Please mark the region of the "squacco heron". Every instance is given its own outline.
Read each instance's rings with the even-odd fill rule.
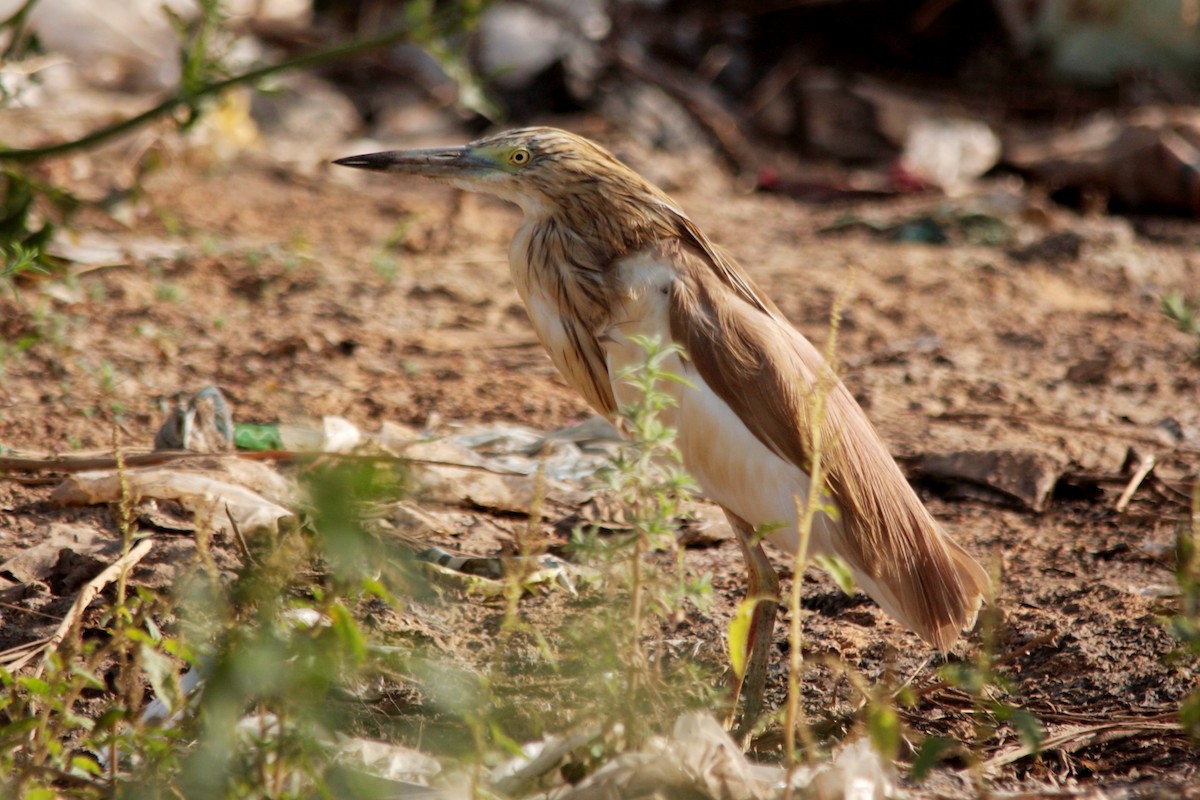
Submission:
[[[633,390],[614,377],[646,357],[635,336],[679,344],[683,352],[668,366],[687,381],[670,385],[676,402],[663,421],[675,427],[683,462],[704,493],[722,507],[746,556],[750,596],[777,597],[778,578],[754,531],[764,528],[771,543],[793,554],[799,546],[797,500],[808,497],[814,424],[811,399],[819,383],[826,393],[820,429],[826,475],[825,500],[837,513],[819,515],[811,532],[809,553],[837,556],[848,565],[858,586],[893,617],[944,653],[974,620],[988,587],[988,575],[966,551],[946,536],[919,499],[858,404],[811,343],[791,325],[734,260],[715,245],[671,199],[601,147],[580,136],[552,128],[525,128],[493,135],[464,146],[375,153],[344,158],[334,163],[351,167],[433,178],[466,190],[493,194],[518,205],[525,216],[508,250],[511,275],[538,336],[561,375],[597,412],[612,418]],[[744,684],[734,687],[744,695],[743,721],[760,710],[777,607],[772,600],[758,605],[752,620]]]

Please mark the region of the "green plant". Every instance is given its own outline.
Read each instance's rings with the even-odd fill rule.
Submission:
[[[5,264],[0,280],[7,280],[19,272],[36,268],[46,269],[53,265],[44,252],[55,228],[39,207],[38,200],[42,197],[51,209],[65,217],[78,205],[78,201],[68,193],[40,183],[13,168],[0,168],[0,253],[4,254]]]
[[[972,769],[977,785],[982,789],[985,779],[980,755],[986,743],[1003,726],[1010,727],[1029,754],[1038,754],[1045,739],[1044,728],[1036,716],[1018,705],[1012,698],[1013,684],[997,665],[997,641],[1000,624],[1000,612],[994,607],[988,606],[981,610],[982,641],[973,660],[947,663],[939,671],[939,675],[947,684],[969,694],[975,706],[975,737],[972,743],[953,745],[938,737],[926,738],[918,752],[912,768],[914,780],[922,780],[935,763],[952,749],[962,755]]]
[[[1169,629],[1181,642],[1183,653],[1194,659],[1200,657],[1200,480],[1193,489],[1189,522],[1180,526],[1177,539],[1176,558],[1176,580],[1180,590],[1180,611],[1166,620]],[[1179,711],[1181,728],[1200,745],[1200,687],[1193,690],[1183,702]]]
[[[333,789],[334,731],[344,730],[355,706],[337,700],[344,686],[371,670],[407,671],[404,652],[372,650],[353,610],[361,602],[397,603],[383,582],[398,583],[389,564],[402,564],[359,524],[357,510],[381,494],[403,491],[403,479],[390,470],[344,464],[310,472],[309,525],[277,532],[241,531],[245,559],[234,575],[220,569],[213,548],[215,531],[212,519],[197,518],[194,568],[184,572],[173,594],[127,586],[124,558],[150,548],[137,527],[133,499],[126,487],[112,513],[122,536],[122,565],[114,596],[89,630],[80,621],[69,627],[34,672],[0,672],[0,795],[18,797],[293,797],[310,790],[318,796],[357,796],[341,785]],[[143,718],[143,688],[148,684],[178,722],[173,725]],[[186,666],[205,675],[203,690],[188,698],[181,689],[180,673]],[[118,447],[118,474],[125,480]]]
[[[1182,332],[1196,337],[1195,347],[1191,356],[1194,360],[1200,360],[1200,313],[1195,304],[1179,291],[1165,293],[1161,298],[1160,303],[1161,312]]]
[[[796,498],[798,543],[793,562],[793,579],[787,603],[791,621],[789,629],[788,690],[784,713],[784,731],[785,757],[789,771],[784,797],[790,800],[793,790],[792,776],[799,764],[796,741],[798,735],[803,742],[805,760],[811,765],[816,762],[818,746],[800,706],[800,685],[804,670],[803,647],[803,628],[804,610],[802,606],[803,576],[809,558],[808,553],[813,527],[819,513],[836,520],[838,511],[829,498],[824,464],[825,448],[834,443],[823,441],[822,432],[824,425],[827,398],[837,379],[832,366],[824,371],[808,392],[809,428],[808,434],[811,451],[808,473],[810,477],[808,496]],[[840,325],[844,293],[839,296],[832,309],[825,358],[827,364],[834,364],[837,335]],[[834,559],[826,559],[835,574],[848,575],[848,571]]]
[[[394,285],[399,275],[400,269],[400,265],[398,259],[393,255],[385,250],[378,253],[372,258],[371,263],[372,268],[379,277],[388,285]]]
[[[182,303],[186,298],[186,292],[177,284],[170,282],[162,282],[155,288],[155,296],[157,300],[175,304]]]
[[[23,243],[18,242],[11,245],[8,250],[0,249],[4,256],[4,262],[0,269],[0,286],[7,285],[15,296],[16,288],[13,279],[25,272],[39,272],[44,273],[48,271],[39,263],[39,250],[35,247],[30,247]]]
[[[0,57],[0,61],[17,60],[36,50],[36,39],[29,34],[26,28],[29,15],[38,0],[24,0],[9,16],[0,22],[0,32],[6,32],[8,37],[6,46]],[[8,99],[6,95],[0,95],[0,106]]]
[[[135,671],[153,671],[155,683],[167,687],[167,674],[151,665],[162,664],[165,652],[178,651],[178,641],[164,636],[154,617],[165,609],[153,593],[143,590],[129,592],[126,580],[138,534],[132,520],[132,501],[125,483],[120,447],[115,448],[122,484],[121,500],[112,510],[123,540],[115,598],[97,622],[107,636],[85,636],[81,615],[66,617],[71,624],[60,628],[35,670],[19,676],[0,668],[0,681],[6,689],[0,697],[0,769],[6,796],[54,797],[56,788],[68,787],[74,797],[107,797],[117,770],[112,758],[108,774],[94,754],[113,756],[129,739],[129,732],[136,729],[140,688],[133,678]],[[102,713],[91,715],[82,713],[85,692],[104,692],[108,687],[100,676],[106,667],[117,665],[109,697]],[[147,551],[149,543],[141,542],[137,549]]]
[[[584,596],[560,630],[545,634],[559,643],[562,665],[557,668],[574,711],[573,724],[599,721],[606,730],[618,725],[623,743],[635,745],[671,723],[683,710],[710,707],[719,694],[713,665],[680,656],[666,633],[682,621],[687,608],[706,608],[711,599],[711,575],[694,575],[686,568],[683,549],[678,540],[679,520],[693,483],[682,467],[673,429],[664,422],[664,412],[676,403],[670,386],[686,383],[677,373],[680,348],[637,336],[633,341],[645,351],[644,360],[616,376],[616,380],[632,388],[631,401],[618,409],[626,440],[599,477],[605,494],[620,511],[619,529],[609,532],[587,527],[575,529],[570,548],[576,560],[599,570],[598,589]]]

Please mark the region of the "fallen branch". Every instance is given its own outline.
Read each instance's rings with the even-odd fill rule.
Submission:
[[[1055,751],[1073,753],[1090,746],[1151,734],[1159,735],[1170,732],[1183,735],[1178,723],[1152,721],[1131,723],[1127,720],[1099,724],[1071,726],[1066,730],[1046,738],[1036,750],[1024,744],[1015,744],[1004,748],[982,764],[984,772],[993,772],[999,768],[1036,753]]]
[[[111,456],[51,456],[42,458],[31,457],[0,456],[0,475],[12,472],[63,472],[68,473],[118,468],[116,459]],[[126,467],[150,466],[184,459],[202,457],[213,457],[213,454],[203,454],[181,451],[158,451],[130,455],[126,455],[124,459]]]
[[[321,460],[333,460],[361,463],[388,463],[404,465],[451,467],[503,475],[525,475],[515,470],[502,470],[484,465],[405,457],[388,454],[333,453],[280,450],[227,454],[200,453],[188,451],[164,450],[124,456],[124,464],[129,468],[160,465],[180,461],[207,459],[235,458],[253,461],[306,462]],[[0,477],[8,477],[4,473],[17,472],[56,472],[71,473],[117,469],[117,460],[112,457],[90,456],[81,457],[57,456],[42,458],[0,456]]]

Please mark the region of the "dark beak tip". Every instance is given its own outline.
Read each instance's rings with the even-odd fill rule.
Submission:
[[[350,167],[367,167],[369,164],[368,160],[362,156],[349,156],[337,159],[331,162],[336,165]]]
[[[333,164],[341,166],[376,171],[386,171],[392,169],[396,166],[396,159],[397,153],[389,151],[354,155],[333,160]]]

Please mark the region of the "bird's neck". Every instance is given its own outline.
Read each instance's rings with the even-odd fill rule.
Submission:
[[[634,254],[647,250],[663,240],[679,236],[679,220],[682,215],[665,197],[650,187],[623,186],[617,189],[565,195],[550,202],[523,201],[524,221],[510,247],[510,263],[514,280],[527,305],[531,296],[538,294],[561,308],[562,313],[569,313],[581,318],[596,317],[595,324],[601,324],[604,311],[617,305],[615,294],[620,292],[615,265]]]
[[[612,279],[609,268],[622,252],[623,244],[577,228],[574,221],[558,213],[537,217],[527,216],[513,239],[509,254],[512,278],[527,307],[539,307],[563,317],[579,319],[587,325],[601,324],[603,311],[609,304],[606,299]]]

